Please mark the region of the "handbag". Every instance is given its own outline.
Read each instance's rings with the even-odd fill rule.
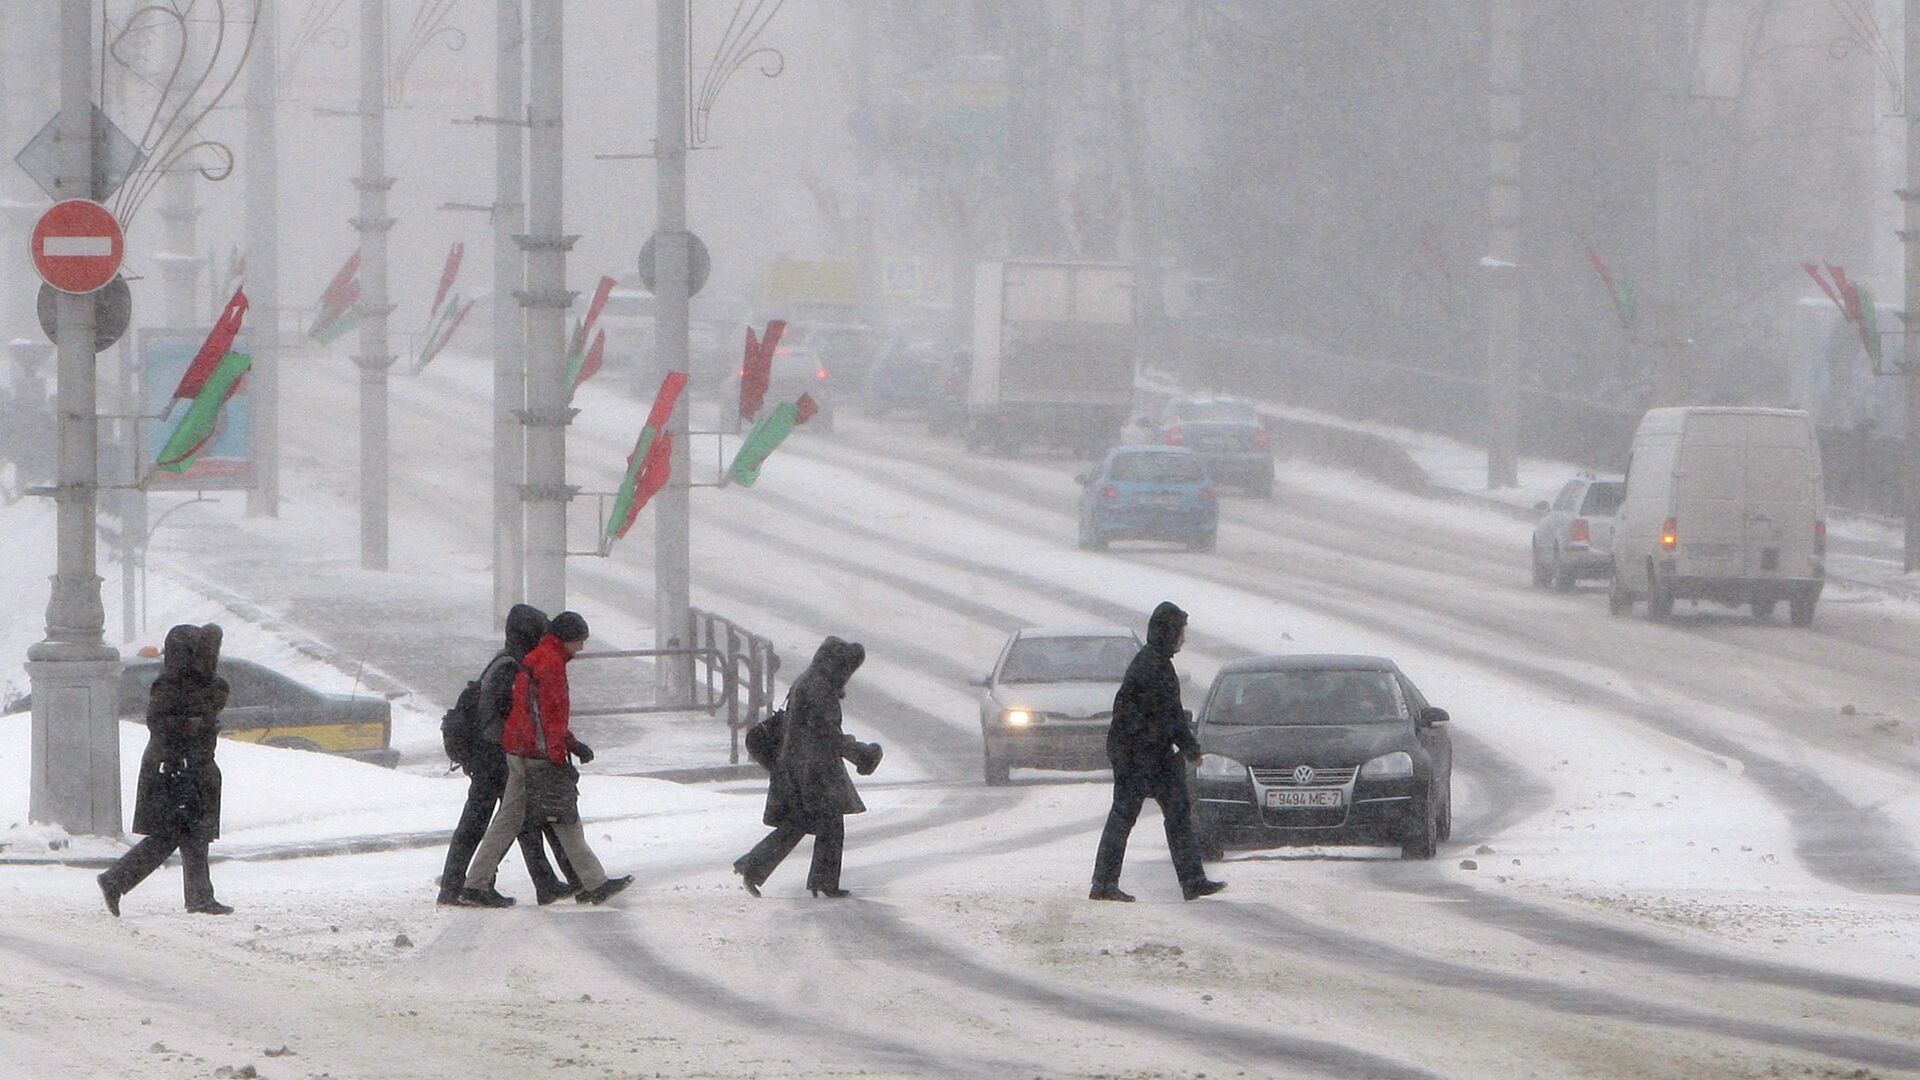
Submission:
[[[781,707],[771,712],[764,718],[748,729],[744,738],[745,746],[750,760],[772,773],[777,763],[781,747],[784,740],[788,709],[792,694],[791,688]]]
[[[522,758],[525,768],[526,802],[526,821],[578,824],[578,771],[570,765],[556,765],[549,756],[547,739],[538,699],[538,685],[529,671],[529,707],[535,728],[540,757]]]

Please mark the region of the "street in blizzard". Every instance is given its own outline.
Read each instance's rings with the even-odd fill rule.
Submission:
[[[1920,1075],[1920,606],[1909,415],[1920,352],[1899,329],[1915,305],[1905,63],[1920,4],[1519,3],[870,3],[46,0],[0,7],[13,268],[0,303],[0,730],[0,1077],[944,1076],[1881,1077]]]

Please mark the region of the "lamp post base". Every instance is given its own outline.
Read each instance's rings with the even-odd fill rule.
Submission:
[[[45,641],[32,646],[25,666],[31,683],[31,769],[29,817],[32,822],[57,825],[72,834],[117,837],[122,831],[119,729],[117,715],[120,662],[117,652],[108,646]]]

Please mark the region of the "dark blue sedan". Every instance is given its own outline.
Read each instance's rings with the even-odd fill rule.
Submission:
[[[1218,522],[1218,506],[1213,484],[1201,459],[1186,449],[1169,447],[1123,447],[1110,451],[1098,469],[1075,478],[1083,487],[1080,499],[1078,541],[1080,548],[1098,550],[1114,540],[1159,540],[1183,543],[1197,550],[1211,550],[1215,545]]]

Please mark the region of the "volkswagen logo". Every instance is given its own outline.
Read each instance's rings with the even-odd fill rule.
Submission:
[[[1294,782],[1298,785],[1306,785],[1312,783],[1314,776],[1314,771],[1312,767],[1307,765],[1299,765],[1293,772]]]

